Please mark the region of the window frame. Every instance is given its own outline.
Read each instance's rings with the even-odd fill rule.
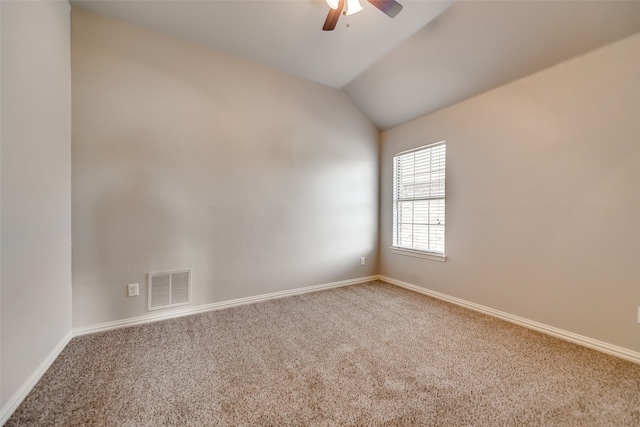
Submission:
[[[446,141],[443,140],[394,154],[392,160],[392,246],[389,248],[392,253],[402,255],[432,260],[436,261],[445,262],[447,258],[446,253],[446,185]],[[442,209],[444,210],[443,227],[443,251],[429,250],[421,249],[414,246],[399,246],[397,243],[397,238],[400,232],[399,228],[400,220],[398,212],[400,203],[410,201],[430,201],[433,200],[442,200]],[[398,181],[399,174],[397,168],[398,158],[414,153],[433,149],[440,146],[444,146],[444,163],[442,192],[442,196],[431,196],[409,197],[402,198],[398,197]],[[433,225],[426,223],[427,227],[431,227]],[[431,161],[428,166],[432,166]],[[412,224],[414,224],[412,217]]]

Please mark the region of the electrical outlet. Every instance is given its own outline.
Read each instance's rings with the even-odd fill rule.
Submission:
[[[360,260],[360,265],[365,265],[366,258],[365,257],[361,257]]]
[[[138,283],[128,284],[128,295],[129,297],[138,296],[139,294],[139,285]]]

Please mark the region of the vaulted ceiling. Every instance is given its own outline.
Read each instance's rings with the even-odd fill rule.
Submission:
[[[350,16],[341,16],[335,31],[325,32],[321,29],[329,8],[324,0],[128,1],[94,1],[70,0],[73,6],[167,34],[275,68],[289,74],[343,90],[380,130],[388,129],[636,33],[640,32],[640,1],[454,1],[398,0],[405,8],[392,20],[365,0],[360,0],[365,10]]]

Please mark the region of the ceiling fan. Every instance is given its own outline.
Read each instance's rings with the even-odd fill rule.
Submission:
[[[323,31],[332,31],[335,29],[338,19],[341,14],[350,15],[363,9],[358,0],[346,0],[346,10],[343,12],[345,4],[345,0],[326,0],[327,4],[331,6],[323,27]],[[402,10],[403,6],[395,0],[366,0],[390,17],[393,18]]]

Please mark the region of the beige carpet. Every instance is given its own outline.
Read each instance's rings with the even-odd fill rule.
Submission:
[[[337,425],[510,426],[640,426],[640,366],[378,281],[134,327],[74,338],[8,422],[6,426],[71,425],[121,426],[206,425],[332,426]]]

